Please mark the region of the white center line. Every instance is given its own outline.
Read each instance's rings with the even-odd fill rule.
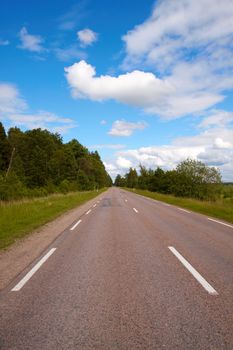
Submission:
[[[97,206],[97,204],[95,204],[94,203],[93,208]]]
[[[187,213],[191,213],[191,212],[182,208],[178,208],[179,210]]]
[[[81,222],[83,220],[77,220],[79,221],[75,223],[74,226],[73,225],[70,229],[71,231],[75,229]]]
[[[35,273],[44,263],[54,252],[56,249],[57,248],[53,248],[35,265],[25,276],[11,291],[19,291],[28,281]]]
[[[126,202],[129,200],[125,199],[125,203]]]
[[[90,208],[86,213],[87,216],[92,210]]]
[[[178,252],[175,248],[170,246],[169,249],[178,259],[188,270],[193,276],[203,287],[209,294],[214,295],[218,295],[217,291],[205,280],[195,268],[193,268],[191,264]]]
[[[208,220],[221,224],[226,226],[229,227],[233,228],[233,225],[231,225],[224,223],[220,221],[209,218],[208,219]]]
[[[138,213],[138,210],[135,208],[132,209],[137,213]]]

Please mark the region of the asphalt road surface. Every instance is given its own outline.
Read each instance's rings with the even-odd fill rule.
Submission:
[[[105,192],[93,206],[66,229],[46,251],[1,292],[0,301],[1,322],[0,349],[32,349],[37,350],[52,349],[128,349],[132,350],[141,349],[233,349],[233,226],[210,220],[204,216],[127,192],[113,187]]]

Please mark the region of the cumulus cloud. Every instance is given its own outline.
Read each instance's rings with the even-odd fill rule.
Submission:
[[[114,163],[107,161],[108,162],[104,161],[103,163],[105,167],[105,168],[108,173],[112,178],[112,179],[116,179],[115,178],[119,172],[119,170],[117,166]]]
[[[42,45],[44,41],[44,40],[41,36],[37,35],[33,35],[29,34],[25,26],[20,30],[19,35],[19,37],[21,41],[19,48],[39,53],[45,50],[43,46]]]
[[[233,148],[233,143],[232,143],[222,140],[222,138],[218,137],[217,137],[214,142],[214,146],[218,149],[229,149]]]
[[[114,178],[118,173],[122,175],[126,173],[130,167],[138,168],[140,164],[153,169],[160,167],[166,170],[173,169],[182,161],[188,158],[196,159],[201,161],[210,166],[215,166],[219,168],[222,175],[223,181],[232,181],[233,167],[233,129],[224,127],[222,128],[213,127],[206,130],[195,136],[181,137],[177,138],[169,145],[164,145],[141,147],[134,149],[126,149],[116,151],[115,160],[111,160],[112,168],[110,172],[111,176]]]
[[[98,34],[90,29],[86,28],[86,29],[81,30],[77,32],[77,36],[79,40],[82,47],[90,46],[91,45],[95,42],[96,42],[98,38]]]
[[[162,116],[166,118],[175,118],[188,114],[200,112],[223,100],[224,97],[219,94],[213,92],[197,91],[193,90],[188,94],[180,89],[178,85],[179,80],[165,79],[161,79],[151,72],[146,72],[137,70],[115,77],[107,75],[96,77],[96,72],[94,67],[83,60],[65,68],[66,78],[71,88],[73,98],[88,98],[97,101],[112,99],[129,105],[141,107],[148,113]]]
[[[161,80],[172,86],[175,92],[169,94],[168,98],[161,105],[148,106],[151,113],[164,115],[170,117],[202,112],[223,100],[228,90],[233,88],[233,60],[232,56],[233,46],[233,2],[229,0],[221,0],[221,9],[218,0],[183,0],[177,1],[161,0],[156,2],[152,14],[146,21],[130,30],[123,38],[125,44],[126,56],[122,66],[126,71],[143,67],[157,73]]]
[[[134,122],[128,122],[124,120],[116,120],[113,124],[111,129],[108,133],[109,135],[116,136],[123,136],[127,137],[132,135],[135,130],[142,130],[146,128],[147,124],[144,122],[138,122],[132,123]]]
[[[232,56],[233,48],[233,4],[231,0],[221,0],[221,9],[218,0],[183,0],[177,1],[161,0],[156,2],[151,16],[143,23],[130,30],[123,38],[126,50],[126,56],[122,67],[129,72],[116,76],[106,75],[96,76],[95,68],[84,61],[79,62],[65,69],[68,82],[72,89],[73,98],[86,98],[97,101],[112,99],[122,103],[142,108],[145,112],[169,119],[195,114],[200,114],[212,108],[226,97],[227,91],[233,88],[233,60]]]
[[[127,169],[131,167],[132,163],[130,160],[122,156],[119,156],[116,161],[117,166],[120,168]]]

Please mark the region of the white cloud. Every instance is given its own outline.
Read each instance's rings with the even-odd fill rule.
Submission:
[[[65,62],[86,57],[85,53],[80,50],[75,46],[71,46],[67,48],[55,48],[53,51],[58,59],[59,60]]]
[[[190,91],[189,94],[178,87],[179,80],[170,79],[159,79],[153,73],[136,70],[132,72],[113,77],[108,75],[104,76],[96,77],[95,68],[83,60],[65,68],[66,78],[72,90],[72,96],[75,98],[88,98],[92,100],[99,101],[111,99],[130,105],[141,107],[148,113],[162,116],[166,118],[176,118],[188,114],[200,112],[208,108],[221,101],[224,97],[214,92],[196,91]]]
[[[132,163],[130,160],[125,158],[126,157],[119,156],[116,161],[117,166],[120,168],[127,169],[131,167]]]
[[[7,40],[0,39],[0,46],[6,46],[10,44],[11,43]]]
[[[153,169],[160,167],[166,170],[173,169],[182,161],[188,158],[200,160],[209,166],[217,166],[220,170],[224,181],[233,181],[232,175],[233,173],[233,128],[211,128],[195,136],[181,137],[176,139],[169,145],[165,145],[142,147],[135,149],[121,150],[117,151],[115,160],[110,161],[113,166],[113,169],[111,174],[114,178],[118,173],[122,175],[131,167],[138,168],[140,164]]]
[[[116,179],[115,178],[119,172],[119,170],[117,166],[113,163],[104,161],[103,163],[105,167],[105,168],[108,173],[112,178],[112,179]]]
[[[142,108],[145,112],[169,119],[195,114],[203,113],[225,99],[228,90],[233,88],[233,2],[229,0],[221,0],[221,7],[218,0],[183,0],[177,1],[161,0],[156,2],[151,16],[145,22],[129,31],[123,38],[126,49],[126,57],[122,66],[130,72],[118,76],[104,75],[96,76],[95,68],[84,61],[79,62],[65,69],[68,82],[72,89],[73,98],[86,98],[97,101],[112,99],[122,103]]]
[[[85,47],[91,45],[95,42],[96,42],[98,38],[98,34],[93,31],[90,29],[86,28],[86,29],[81,30],[77,32],[77,35],[80,42],[81,46]]]
[[[68,118],[64,118],[57,115],[53,113],[45,111],[40,111],[37,113],[32,114],[28,113],[10,114],[8,116],[8,120],[10,120],[12,125],[22,126],[27,128],[28,129],[32,129],[36,128],[47,129],[53,132],[58,132],[62,134],[66,133],[69,130],[73,128],[78,127],[77,126],[72,119]]]
[[[138,122],[132,123],[134,122],[128,122],[124,120],[116,120],[113,124],[111,129],[108,133],[109,135],[116,136],[122,136],[127,137],[132,135],[135,130],[142,130],[146,128],[147,124],[143,122]]]
[[[222,127],[233,122],[233,112],[230,112],[222,110],[213,110],[208,117],[205,117],[199,125],[199,127],[203,128],[214,127],[212,126]]]
[[[214,142],[214,146],[219,149],[229,149],[233,148],[233,143],[228,142],[223,140],[219,137],[217,138],[216,138]]]
[[[27,108],[27,104],[26,103],[20,95],[19,91],[18,91],[17,87],[12,84],[8,83],[0,83],[0,115],[4,116],[5,114],[12,113],[16,113]]]
[[[64,118],[57,115],[53,113],[45,111],[39,111],[35,113],[30,113],[28,105],[25,101],[20,95],[19,91],[15,85],[8,83],[0,83],[0,117],[2,121],[7,121],[12,126],[19,126],[24,127],[28,129],[38,128],[47,129],[53,132],[58,132],[62,134],[66,133],[69,129],[77,127],[77,125],[72,119],[68,118]]]
[[[118,152],[119,157],[125,157],[125,159],[129,160],[134,167],[138,167],[139,164],[143,164],[147,167],[155,168],[159,166],[167,169],[171,169],[175,167],[178,163],[189,157],[192,158],[197,158],[197,156],[200,152],[204,152],[205,148],[203,146],[193,147],[179,147],[172,145],[166,145],[162,146],[158,146],[142,147],[138,149],[127,150]]]
[[[181,58],[190,53],[189,50],[198,49],[202,50],[208,48],[209,52],[214,52],[218,48],[225,46],[231,43],[233,31],[232,22],[233,24],[233,4],[231,0],[221,0],[221,7],[218,0],[204,0],[200,1],[192,0],[182,0],[178,1],[162,0],[155,4],[154,9],[150,18],[127,33],[123,38],[126,45],[127,56],[126,61],[136,62],[143,59],[159,64],[161,62],[167,66],[171,64],[173,65],[176,60]],[[193,51],[191,55],[199,54]]]
[[[177,1],[161,0],[156,2],[151,16],[143,23],[135,27],[122,37],[125,43],[126,55],[122,67],[126,70],[130,70],[143,67],[157,73],[162,81],[165,81],[173,87],[173,91],[159,104],[158,103],[145,109],[149,112],[171,118],[175,116],[202,112],[213,106],[224,99],[228,90],[233,88],[233,2],[229,0],[221,0],[221,7],[218,0],[183,0]]]
[[[109,149],[118,150],[126,147],[124,146],[126,145],[118,144],[101,144],[97,145],[92,145],[87,148],[89,148],[97,150],[98,149]]]
[[[25,26],[20,30],[19,35],[21,42],[21,46],[20,44],[19,48],[39,53],[45,50],[43,46],[42,45],[44,41],[42,37],[38,35],[33,35],[29,34]]]

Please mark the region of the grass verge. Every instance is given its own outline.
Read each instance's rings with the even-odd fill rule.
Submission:
[[[63,213],[84,203],[105,191],[105,189],[103,189],[98,192],[94,191],[82,192],[76,192],[65,194],[50,195],[46,197],[9,202],[0,202],[0,249],[5,248],[24,236],[28,234],[33,230],[54,219]]]
[[[168,203],[173,205],[192,210],[193,211],[213,217],[224,220],[228,222],[233,223],[233,200],[225,200],[223,199],[215,202],[203,201],[193,199],[189,198],[177,197],[170,195],[163,194],[152,192],[145,190],[136,189],[132,189],[124,188],[127,190],[156,200]]]

